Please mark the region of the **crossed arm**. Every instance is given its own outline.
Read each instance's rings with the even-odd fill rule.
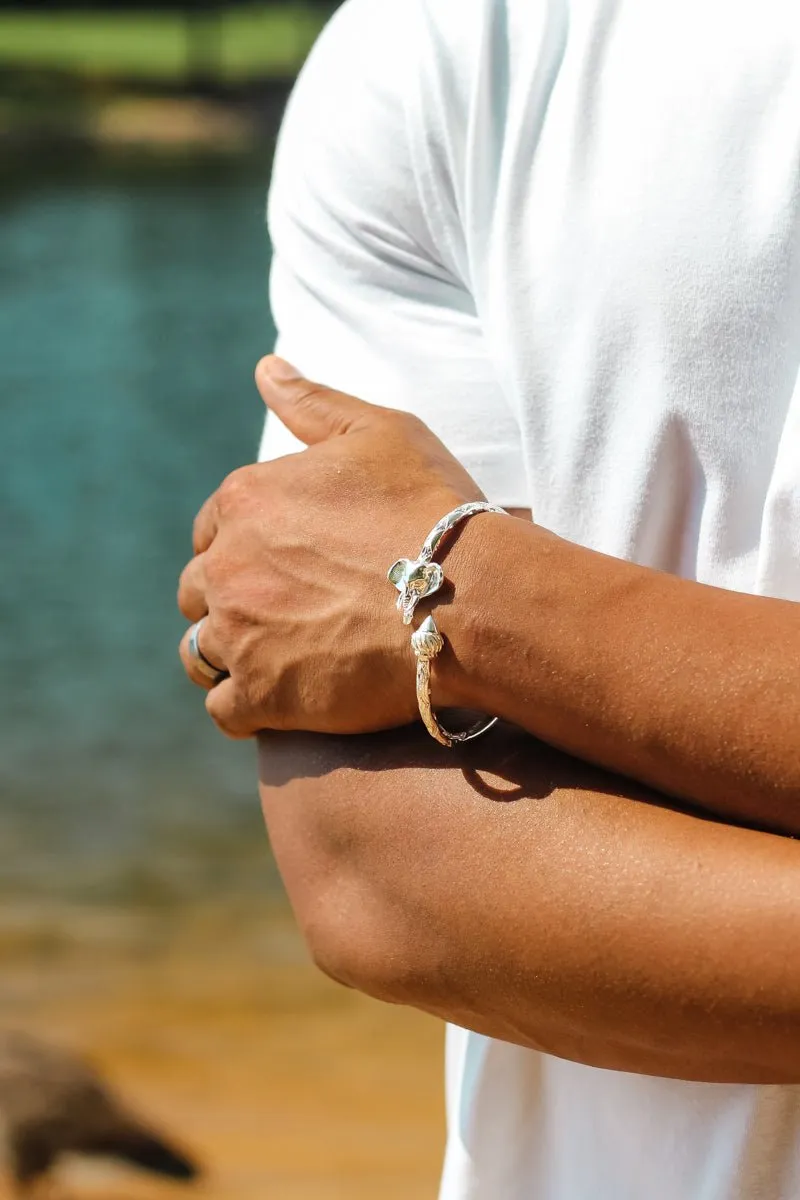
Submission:
[[[384,1000],[414,1006],[479,1032],[599,1067],[715,1082],[799,1082],[800,1076],[800,845],[789,839],[726,825],[668,806],[654,794],[560,753],[506,725],[492,735],[457,752],[444,750],[415,729],[348,739],[304,734],[263,734],[260,739],[260,793],[272,845],[296,915],[318,965],[334,978]]]
[[[509,727],[482,740],[464,758],[414,731],[343,738],[310,734],[261,734],[262,802],[279,866],[314,957],[332,976],[388,1000],[417,1005],[470,1028],[597,1066],[709,1081],[800,1081],[800,849],[793,840],[679,811],[646,789],[655,782],[684,800],[757,823],[796,823],[797,759],[792,734],[799,705],[785,649],[798,640],[796,606],[697,586],[559,542],[549,563],[541,550],[552,536],[523,521],[487,515],[473,518],[445,560],[458,603],[437,605],[438,622],[472,669],[459,674],[489,689],[491,707],[508,719],[503,694],[518,704],[519,723],[588,757],[639,776],[639,784],[545,748],[528,733]],[[414,496],[430,516],[472,496],[464,473],[419,423],[295,378],[261,385],[287,422],[315,445],[301,455],[242,470],[199,517],[197,556],[185,573],[181,605],[189,620],[207,613],[208,655],[232,674],[208,694],[209,711],[229,711],[245,732],[319,721],[316,727],[350,732],[400,725],[413,715],[408,635],[374,583],[396,548],[398,514],[411,523],[417,506],[396,502],[392,488],[407,486],[410,470]],[[489,659],[504,671],[480,665],[480,640],[460,615],[487,612],[481,572],[468,569],[472,555],[481,553],[480,524],[502,521],[509,541],[502,551],[513,584],[504,609],[492,604],[506,643]],[[440,701],[469,701],[471,686],[440,678]],[[522,611],[536,588],[533,635]],[[670,667],[692,657],[695,677]],[[406,469],[398,482],[390,463],[401,457]],[[563,732],[539,725],[549,711]],[[514,584],[514,560],[529,567]]]
[[[512,724],[456,754],[414,730],[342,737],[406,723],[416,717],[408,636],[393,609],[384,571],[399,554],[415,553],[429,529],[449,508],[480,493],[476,483],[412,417],[371,407],[302,379],[277,375],[261,369],[259,384],[269,406],[310,449],[238,472],[203,510],[180,604],[188,621],[205,616],[203,651],[231,676],[207,695],[208,710],[224,731],[243,738],[265,728],[328,730],[327,734],[261,734],[261,794],[270,836],[295,911],[318,963],[336,978],[388,1000],[414,1005],[483,1032],[595,1065],[702,1080],[800,1081],[800,848],[794,841],[678,810],[646,788],[654,787],[733,820],[800,831],[800,763],[796,747],[800,629],[796,604],[720,591],[609,559],[515,520],[487,547],[493,516],[471,520],[446,557],[456,603],[437,602],[436,618],[451,650],[436,663],[435,700],[496,711]],[[370,86],[340,76],[347,59],[329,38],[315,53],[291,106],[277,160],[272,202],[273,294],[284,350],[314,378],[440,422],[446,441],[465,413],[505,410],[472,298],[438,257],[415,201],[414,160],[407,158],[404,105],[409,63],[380,30],[373,47],[392,46],[387,60],[358,51]],[[367,4],[343,8],[338,29],[360,39]],[[635,783],[545,747],[536,736],[641,782]],[[485,587],[490,562],[505,585]],[[317,101],[336,93],[336,110]]]
[[[795,665],[800,654],[800,607],[798,603],[711,587],[591,551],[523,522],[487,514],[468,523],[447,566],[457,580],[457,602],[441,610],[439,627],[456,650],[440,659],[440,691],[450,702],[495,713],[554,745],[727,819],[796,834],[800,831],[800,753],[796,744],[800,711],[800,680]]]

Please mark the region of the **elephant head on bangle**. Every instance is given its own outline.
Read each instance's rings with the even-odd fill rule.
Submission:
[[[440,589],[444,581],[444,571],[438,563],[416,560],[400,559],[393,564],[388,573],[388,579],[398,590],[397,608],[402,612],[404,625],[410,624],[417,604],[422,599],[433,594]]]

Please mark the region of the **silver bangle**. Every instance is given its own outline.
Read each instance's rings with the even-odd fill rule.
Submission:
[[[400,559],[389,568],[388,579],[399,591],[397,606],[402,613],[404,624],[410,624],[419,601],[434,594],[442,586],[444,575],[442,567],[431,560],[445,534],[461,521],[477,513],[490,512],[508,515],[501,507],[484,502],[472,502],[457,507],[438,522],[425,541],[417,560]],[[431,661],[441,652],[445,643],[432,616],[428,616],[420,627],[411,637],[411,645],[417,661],[416,678],[416,694],[421,718],[431,736],[446,748],[462,744],[484,733],[496,723],[497,717],[483,719],[466,731],[451,733],[440,724],[432,709],[430,690]]]
[[[463,732],[448,732],[439,722],[432,709],[430,693],[430,663],[444,647],[444,639],[438,630],[432,616],[428,616],[419,629],[412,634],[411,644],[417,660],[416,681],[417,700],[421,718],[431,736],[441,744],[449,748],[469,741],[488,731],[498,721],[497,716],[482,720]]]
[[[387,577],[399,592],[397,607],[402,612],[404,624],[410,624],[419,601],[433,594],[440,589],[444,581],[444,572],[439,564],[432,562],[432,558],[444,536],[462,521],[478,513],[489,512],[508,515],[504,509],[484,501],[465,503],[452,510],[435,525],[426,539],[417,560],[399,559],[390,567]]]

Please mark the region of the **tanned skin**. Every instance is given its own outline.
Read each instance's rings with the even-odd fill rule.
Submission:
[[[800,670],[800,608],[796,603],[710,587],[587,550],[529,522],[484,513],[468,521],[443,558],[450,589],[431,604],[448,649],[434,664],[433,683],[436,702],[494,713],[560,748],[727,818],[800,833]],[[415,555],[433,524],[451,508],[482,495],[470,476],[419,419],[347,396],[301,378],[278,359],[268,358],[256,373],[263,397],[292,431],[310,445],[306,452],[237,470],[208,501],[195,521],[195,556],[183,573],[178,601],[189,621],[209,614],[203,629],[203,652],[232,676],[208,693],[207,708],[222,730],[241,738],[267,728],[356,733],[401,726],[416,717],[409,633],[395,610],[385,570],[400,555]],[[207,687],[183,640],[183,660],[193,680]]]
[[[679,1078],[719,1082],[800,1082],[800,845],[790,839],[739,828],[670,807],[642,788],[588,766],[506,726],[460,750],[447,751],[417,729],[353,738],[303,734],[265,734],[260,737],[261,798],[272,846],[292,904],[318,965],[335,978],[381,999],[416,1006],[469,1029],[594,1066]]]
[[[180,606],[189,621],[205,616],[202,652],[231,676],[206,694],[209,714],[232,737],[260,735],[262,804],[279,866],[312,954],[329,975],[384,999],[417,1006],[471,1029],[596,1066],[707,1081],[800,1082],[800,849],[794,841],[763,830],[800,831],[800,766],[795,733],[800,715],[800,625],[795,604],[723,591],[598,555],[515,517],[475,516],[450,543],[444,563],[451,590],[435,598],[436,619],[449,644],[433,675],[435,702],[490,710],[510,722],[461,752],[442,749],[418,728],[376,733],[414,720],[413,659],[384,574],[390,561],[416,552],[433,522],[456,505],[481,496],[473,480],[420,421],[311,384],[271,358],[259,367],[258,383],[271,408],[311,447],[301,454],[237,471],[203,507],[195,526],[195,556],[181,577]],[[183,639],[181,654],[191,678],[206,688]]]

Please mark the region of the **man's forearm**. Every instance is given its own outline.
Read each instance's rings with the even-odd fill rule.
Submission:
[[[434,699],[494,713],[558,747],[733,819],[800,833],[800,762],[796,732],[800,718],[800,607],[792,602],[726,592],[595,553],[520,520],[484,513],[467,522],[445,548],[445,573],[455,588],[453,604],[444,589],[431,598],[448,649],[434,661]],[[355,734],[400,726],[415,716],[413,656],[384,574],[398,554],[417,553],[423,537],[443,514],[480,495],[476,483],[426,426],[406,414],[376,407],[303,378],[280,360],[265,359],[258,373],[263,396],[293,432],[310,444],[306,451],[235,471],[201,509],[194,530],[195,556],[182,573],[179,600],[187,621],[203,621],[201,653],[230,676],[209,692],[205,706],[219,726],[232,736],[247,737],[262,729],[300,729]],[[192,679],[207,687],[186,633],[181,656]]]
[[[444,752],[416,730],[349,740],[305,735],[266,735],[261,742],[261,793],[272,844],[297,915],[320,966],[341,980],[383,998],[418,1007],[487,1034],[598,1066],[677,1077],[721,1081],[800,1081],[800,973],[796,952],[800,929],[800,847],[790,840],[712,822],[661,806],[655,798],[505,728],[463,753]]]
[[[441,699],[498,714],[562,749],[730,818],[795,832],[800,831],[800,753],[796,742],[800,712],[800,608],[796,604],[704,586],[586,550],[527,523],[489,514],[470,520],[445,560],[446,574],[455,581],[455,603],[437,606],[437,621],[451,649],[434,664],[434,682]]]

